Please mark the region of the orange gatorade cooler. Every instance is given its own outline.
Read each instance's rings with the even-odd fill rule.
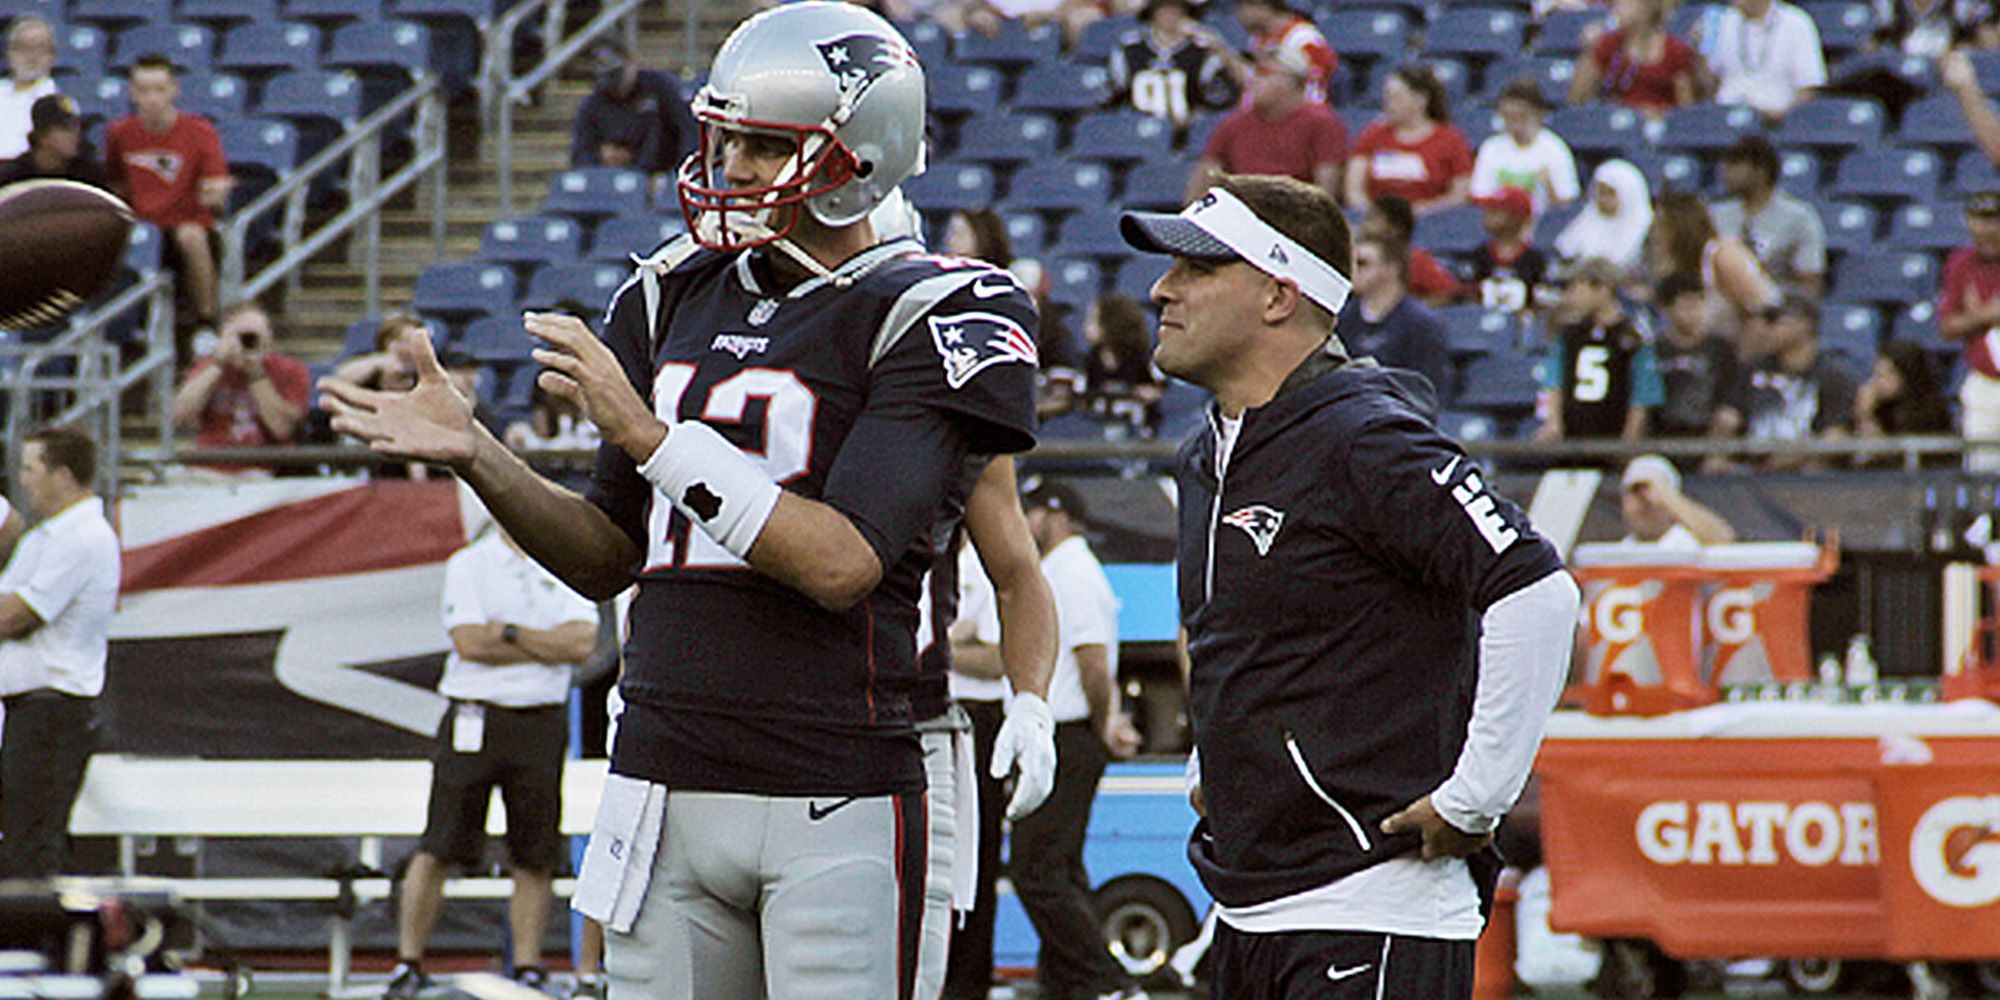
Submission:
[[[1813,586],[1831,577],[1839,562],[1835,550],[1804,542],[1749,543],[1708,547],[1702,554],[1701,563],[1711,580],[1702,597],[1702,625],[1707,644],[1704,657],[1705,675],[1715,686],[1773,682],[1811,681],[1815,677],[1809,638],[1809,602]]]
[[[1716,690],[1702,678],[1699,600],[1705,576],[1699,552],[1668,551],[1652,545],[1584,544],[1576,547],[1570,564],[1584,595],[1582,630],[1584,655],[1582,679],[1570,687],[1568,698],[1594,714],[1659,714],[1716,702]]]

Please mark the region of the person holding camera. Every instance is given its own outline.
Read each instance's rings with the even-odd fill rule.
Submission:
[[[177,429],[194,428],[196,447],[258,447],[294,443],[309,403],[310,374],[304,364],[274,350],[274,323],[264,308],[254,302],[241,302],[224,309],[212,353],[192,364],[173,400],[173,418]]]

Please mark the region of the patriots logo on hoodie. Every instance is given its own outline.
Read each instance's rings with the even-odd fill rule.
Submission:
[[[1280,530],[1284,517],[1284,512],[1262,504],[1254,504],[1239,509],[1223,517],[1222,523],[1239,528],[1249,535],[1260,557],[1266,556]]]
[[[830,71],[839,79],[842,93],[857,98],[879,78],[898,68],[917,68],[919,64],[914,52],[899,40],[877,35],[859,33],[816,43],[816,47]]]

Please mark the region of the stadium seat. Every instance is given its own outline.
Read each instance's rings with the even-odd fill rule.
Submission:
[[[368,20],[344,25],[334,30],[323,65],[364,71],[405,72],[413,77],[428,71],[432,60],[430,32],[424,25],[408,21]]]
[[[993,68],[984,66],[962,66],[946,63],[927,70],[929,93],[928,109],[932,114],[950,115],[987,114],[998,108],[1003,82],[1001,74]]]
[[[1086,213],[1074,214],[1062,222],[1053,251],[1057,256],[1073,258],[1094,258],[1120,260],[1133,256],[1135,252],[1123,239],[1119,231],[1119,218],[1111,213]]]
[[[1696,28],[1712,10],[1717,15],[1728,8],[1729,4],[1724,2],[1712,3],[1688,3],[1678,5],[1672,8],[1668,16],[1667,27],[1670,32],[1684,39],[1694,38]]]
[[[123,264],[127,270],[142,275],[159,270],[162,266],[163,254],[162,234],[151,222],[135,221],[128,236],[128,245]]]
[[[1938,156],[1929,150],[1887,149],[1863,149],[1850,153],[1840,161],[1828,193],[1835,197],[1861,199],[1879,203],[1932,200],[1936,197],[1941,171]]]
[[[1039,212],[1004,212],[1001,217],[1006,228],[1011,251],[1016,258],[1035,258],[1041,256],[1047,246],[1047,222]]]
[[[1481,100],[1464,102],[1455,106],[1452,115],[1452,124],[1460,130],[1470,147],[1476,151],[1485,140],[1505,130],[1504,122],[1493,104]]]
[[[91,25],[71,24],[57,27],[55,31],[58,49],[57,64],[59,69],[86,76],[100,75],[104,72],[109,55],[105,32]]]
[[[1650,190],[1655,194],[1668,187],[1697,192],[1705,191],[1705,174],[1702,161],[1689,152],[1631,151],[1624,157],[1646,176]]]
[[[1504,311],[1488,309],[1479,305],[1457,305],[1435,309],[1438,318],[1445,328],[1447,349],[1454,359],[1462,361],[1477,357],[1518,350],[1520,334],[1516,320]]]
[[[427,268],[418,276],[411,305],[418,312],[452,320],[497,315],[514,311],[516,303],[516,282],[512,270],[501,264],[470,262],[440,263]]]
[[[1644,146],[1643,117],[1633,109],[1607,104],[1591,104],[1573,107],[1564,107],[1552,112],[1547,119],[1547,126],[1560,136],[1579,157],[1594,160],[1624,156],[1627,150]]]
[[[1435,57],[1427,50],[1420,55],[1422,64],[1429,67],[1445,91],[1448,107],[1454,107],[1467,98],[1471,88],[1471,71],[1465,61],[1444,55]],[[1385,60],[1376,63],[1369,73],[1366,89],[1360,98],[1361,105],[1379,109],[1382,89],[1388,78],[1403,62]]]
[[[1113,292],[1141,303],[1150,302],[1152,286],[1167,272],[1173,260],[1165,255],[1139,255],[1119,265],[1113,281]]]
[[[482,27],[494,20],[504,8],[511,5],[512,0],[393,0],[389,16],[425,21],[441,21],[462,20],[468,27]]]
[[[5,16],[10,19],[20,16],[30,16],[37,17],[52,25],[61,23],[66,13],[68,0],[10,0]]]
[[[1212,397],[1208,391],[1181,379],[1169,377],[1166,381],[1159,404],[1161,424],[1157,437],[1161,440],[1172,441],[1182,440],[1205,422],[1207,406]]]
[[[540,264],[572,261],[581,256],[583,228],[574,220],[564,217],[529,217],[498,220],[487,225],[482,233],[479,259],[515,264]]]
[[[103,121],[123,116],[131,112],[123,76],[103,76],[94,78],[78,78],[74,84],[65,81],[63,88],[75,105],[79,116],[87,120]]]
[[[1870,99],[1846,97],[1819,97],[1807,101],[1790,110],[1772,140],[1781,147],[1806,149],[1833,154],[1843,153],[1854,148],[1878,145],[1885,131],[1887,117],[1881,105]]]
[[[1876,250],[1845,255],[1835,267],[1829,300],[1901,307],[1912,302],[1931,299],[1936,294],[1939,272],[1937,261],[1927,253],[1894,250]]]
[[[1052,119],[1039,115],[1019,115],[1003,112],[969,119],[961,126],[960,140],[954,154],[957,158],[981,162],[1014,163],[1046,159],[1054,154],[1059,131]]]
[[[1439,415],[1437,426],[1447,437],[1461,443],[1489,440],[1500,436],[1497,422],[1490,415],[1454,410],[1446,410]]]
[[[678,215],[666,216],[635,215],[608,218],[598,224],[592,240],[589,256],[592,261],[628,261],[632,255],[646,256],[672,238],[686,231],[685,220]]]
[[[1020,168],[1011,179],[1006,204],[1009,209],[1051,212],[1074,211],[1103,211],[1110,200],[1112,173],[1109,167],[1093,161],[1057,161],[1029,164]]]
[[[1381,117],[1379,105],[1336,107],[1335,112],[1346,127],[1351,141]],[[1191,152],[1199,153],[1202,149],[1190,142],[1187,148]]]
[[[1817,206],[1822,220],[1828,252],[1839,254],[1866,252],[1875,247],[1879,228],[1879,212],[1869,204],[1857,202],[1827,202]]]
[[[1897,143],[1907,146],[1926,146],[1947,154],[1955,154],[1974,145],[1974,139],[1956,98],[1948,94],[1933,94],[1916,100],[1904,108],[1895,138]]]
[[[920,63],[929,71],[947,64],[950,60],[950,39],[944,28],[929,19],[895,21],[895,25],[915,52]]]
[[[1401,14],[1383,10],[1356,9],[1352,10],[1335,10],[1316,19],[1323,34],[1334,43],[1342,58],[1365,62],[1401,60],[1409,48],[1410,22]]]
[[[1225,116],[1218,112],[1195,112],[1185,128],[1180,147],[1191,155],[1198,154],[1205,148],[1208,141]],[[1335,108],[1336,113],[1347,124],[1350,137],[1357,135],[1360,130],[1355,124],[1356,120],[1351,112],[1344,108]]]
[[[253,22],[231,28],[223,38],[221,50],[215,64],[220,69],[250,73],[266,74],[291,70],[309,70],[318,68],[321,48],[321,33],[317,25],[301,22]]]
[[[1816,198],[1822,182],[1823,167],[1820,159],[1808,151],[1787,149],[1779,152],[1779,174],[1777,185],[1779,189],[1798,198],[1807,199]],[[1718,187],[1722,181],[1718,170],[1716,180]]]
[[[1485,243],[1488,238],[1481,223],[1482,210],[1472,205],[1460,205],[1434,212],[1417,218],[1412,235],[1412,244],[1436,254],[1458,255],[1469,254]]]
[[[1076,124],[1070,147],[1070,155],[1075,158],[1117,163],[1143,162],[1172,156],[1173,127],[1167,120],[1132,110],[1117,110],[1087,115]]]
[[[958,63],[992,65],[1010,68],[1056,61],[1060,53],[1061,38],[1059,29],[1054,25],[1042,25],[1031,29],[1018,19],[1002,20],[998,34],[990,37],[975,31],[962,34],[954,39],[954,57]]]
[[[1574,75],[1574,63],[1569,57],[1549,55],[1536,55],[1490,63],[1483,70],[1482,98],[1489,101],[1497,100],[1499,91],[1512,81],[1522,78],[1530,78],[1536,82],[1545,101],[1554,109],[1565,106],[1571,81]]]
[[[520,317],[495,315],[473,319],[453,341],[453,347],[482,364],[504,369],[529,363],[536,341],[525,331]]]
[[[1957,342],[1948,341],[1943,338],[1937,319],[1935,303],[1930,301],[1915,302],[1897,312],[1891,331],[1892,340],[1916,343],[1933,353],[1957,352],[1962,349]]]
[[[174,13],[170,5],[162,0],[70,0],[65,16],[67,20],[88,23],[111,31],[134,24],[148,23],[164,25],[171,19]]]
[[[176,13],[178,19],[206,24],[212,28],[243,23],[276,23],[279,17],[277,0],[180,0]]]
[[[909,201],[923,212],[941,212],[978,209],[994,204],[996,186],[993,171],[983,164],[946,162],[932,164],[924,173],[905,181],[901,187]]]
[[[1431,24],[1426,34],[1423,51],[1426,57],[1452,56],[1477,63],[1514,56],[1523,50],[1526,20],[1519,12],[1491,7],[1453,5],[1446,7]]]
[[[281,73],[266,84],[257,111],[259,115],[284,119],[298,127],[307,158],[326,147],[347,127],[364,115],[363,88],[359,80],[350,72],[308,70]]]
[[[348,358],[374,353],[376,335],[379,327],[380,317],[365,317],[350,324],[345,330],[343,341],[342,358]]]
[[[1202,24],[1217,34],[1229,48],[1238,52],[1247,52],[1252,48],[1250,36],[1240,22],[1233,16],[1233,12],[1224,9],[1219,5],[1208,7],[1206,15],[1202,17]]]
[[[1550,207],[1542,213],[1535,223],[1532,242],[1535,247],[1547,250],[1552,247],[1555,239],[1587,206],[1589,193],[1587,187],[1584,196],[1565,204]]]
[[[522,308],[541,310],[569,302],[575,302],[591,312],[604,312],[609,305],[613,294],[632,274],[632,267],[596,261],[596,264],[557,264],[548,268],[539,268],[528,279],[528,296],[522,299]]]
[[[211,67],[214,49],[213,31],[199,24],[187,23],[174,24],[147,22],[124,30],[117,37],[109,68],[123,72],[140,58],[149,55],[162,55],[169,59],[181,73],[204,73]]]
[[[1801,4],[1801,8],[1811,15],[1819,30],[1822,48],[1832,57],[1857,49],[1870,40],[1875,27],[1872,11],[1867,3],[1844,0],[1821,0]]]
[[[1501,352],[1476,358],[1467,364],[1460,379],[1460,387],[1451,405],[1456,410],[1470,410],[1505,417],[1522,417],[1533,411],[1540,388],[1536,374],[1537,358],[1523,353]]]
[[[1662,151],[1717,154],[1736,143],[1742,136],[1758,130],[1759,125],[1756,113],[1746,106],[1727,106],[1705,102],[1668,111],[1657,123],[1649,123],[1647,130],[1655,146]]]
[[[1951,202],[1907,204],[1898,209],[1892,219],[1887,244],[1891,249],[1920,251],[1941,254],[1969,244],[1970,238],[1962,204]]]
[[[1879,345],[1882,322],[1881,314],[1872,306],[1829,302],[1822,307],[1818,333],[1822,349],[1861,361],[1864,366],[1872,363]]]
[[[1108,72],[1103,66],[1069,63],[1055,63],[1028,67],[1018,80],[1010,106],[1013,110],[1045,112],[1061,115],[1072,115],[1092,111],[1103,107],[1110,95],[1110,80]]]
[[[241,118],[217,122],[216,127],[232,171],[240,176],[247,171],[262,171],[268,179],[274,179],[295,167],[299,161],[299,135],[296,127],[287,121],[255,118]]]
[[[1949,193],[1953,198],[1964,198],[1981,191],[2000,189],[2000,170],[1977,149],[1962,153],[1956,161]]]
[[[1124,209],[1143,210],[1176,211],[1183,207],[1189,176],[1193,168],[1192,160],[1164,159],[1146,162],[1133,167],[1126,176],[1119,203]]]
[[[1106,62],[1126,32],[1139,29],[1141,25],[1137,18],[1125,15],[1097,19],[1085,27],[1070,57],[1076,60],[1101,63]]]
[[[585,167],[562,171],[552,179],[548,193],[541,207],[542,212],[589,218],[648,214],[646,174],[637,170],[603,167]]]
[[[1413,24],[1427,23],[1436,12],[1438,5],[1437,0],[1329,0],[1319,5],[1325,13],[1357,9],[1367,11],[1384,10],[1396,13]]]
[[[1059,259],[1047,268],[1046,279],[1048,288],[1047,297],[1053,302],[1080,310],[1100,296],[1102,283],[1100,266],[1097,261],[1088,259]]]
[[[371,21],[383,19],[384,13],[382,0],[285,0],[284,16],[288,18],[310,20],[324,24],[351,21]]]
[[[244,116],[250,88],[243,79],[232,74],[223,73],[210,76],[187,75],[180,78],[181,94],[177,102],[181,109],[204,116],[214,121]]]
[[[1535,54],[1573,58],[1582,52],[1585,36],[1596,26],[1605,25],[1608,19],[1606,11],[1599,9],[1557,9],[1547,14],[1531,50]]]

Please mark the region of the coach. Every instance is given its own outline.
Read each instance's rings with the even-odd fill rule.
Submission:
[[[97,463],[92,439],[72,428],[49,428],[27,434],[20,458],[19,481],[30,508],[41,520],[21,537],[0,577],[0,696],[4,696],[4,729],[0,729],[0,880],[55,875],[63,865],[69,816],[95,739],[94,705],[104,686],[109,627],[120,583],[120,545],[105,515],[103,502],[92,492]]]
[[[1434,389],[1418,374],[1348,359],[1332,327],[1350,288],[1351,238],[1338,206],[1325,192],[1285,178],[1228,177],[1179,215],[1126,214],[1121,227],[1134,247],[1176,257],[1152,291],[1161,308],[1158,366],[1216,393],[1210,424],[1178,456],[1180,605],[1191,657],[1190,712],[1198,758],[1189,768],[1202,818],[1191,837],[1190,858],[1218,904],[1215,995],[1240,1000],[1268,998],[1470,998],[1475,944],[1498,864],[1490,834],[1521,789],[1566,669],[1579,597],[1556,552],[1431,422]]]

